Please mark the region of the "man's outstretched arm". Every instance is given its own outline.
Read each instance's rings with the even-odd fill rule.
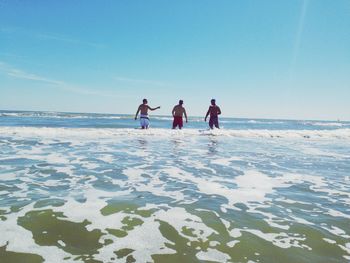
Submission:
[[[160,106],[159,106],[155,108],[151,108],[149,105],[148,108],[149,109],[152,111],[159,109],[160,109]]]

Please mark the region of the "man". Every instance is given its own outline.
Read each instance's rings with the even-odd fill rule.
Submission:
[[[183,125],[183,115],[185,116],[186,122],[187,124],[188,120],[187,115],[185,108],[183,106],[183,100],[180,100],[178,105],[174,106],[173,110],[172,111],[173,119],[174,117],[173,124],[173,129],[175,129],[178,125],[179,129],[182,129]]]
[[[214,126],[217,128],[219,128],[218,118],[219,117],[217,116],[221,114],[221,110],[216,104],[215,98],[211,100],[211,105],[210,105],[207,113],[205,117],[205,123],[208,117],[210,114],[209,125],[212,130]]]
[[[135,116],[135,120],[137,120],[138,113],[141,112],[140,117],[140,124],[142,129],[148,129],[149,125],[148,109],[149,110],[153,111],[161,108],[159,106],[155,108],[150,108],[152,107],[148,106],[148,102],[147,99],[143,99],[143,103],[140,105],[139,106]]]

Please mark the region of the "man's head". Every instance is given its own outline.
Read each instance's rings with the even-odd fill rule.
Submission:
[[[179,105],[183,105],[183,100],[179,100]]]
[[[211,105],[214,105],[212,106],[216,105],[216,100],[214,99],[211,100]]]
[[[147,99],[143,99],[143,104],[147,104],[148,103]]]

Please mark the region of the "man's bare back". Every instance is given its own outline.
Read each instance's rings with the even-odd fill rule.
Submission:
[[[172,109],[172,114],[174,118],[173,125],[173,129],[175,129],[178,125],[179,129],[182,129],[183,125],[183,115],[185,116],[186,122],[187,124],[188,120],[187,115],[185,108],[181,105],[183,105],[183,100],[180,100],[178,105],[174,106],[173,111]]]
[[[185,108],[181,105],[176,105],[173,109],[173,116],[182,117],[185,113],[185,115],[187,119],[186,112]]]

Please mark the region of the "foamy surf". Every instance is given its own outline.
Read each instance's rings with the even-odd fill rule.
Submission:
[[[203,129],[190,129],[176,130],[157,128],[151,128],[147,130],[137,129],[129,129],[89,128],[64,128],[34,127],[0,127],[0,133],[4,136],[38,137],[66,137],[95,138],[110,138],[124,136],[132,137],[153,136],[168,138],[175,137],[202,136],[218,136],[227,137],[250,138],[268,138],[307,139],[339,139],[350,140],[350,129],[322,130],[241,130],[235,130],[217,129],[213,130]]]
[[[325,258],[335,262],[346,262],[350,257],[349,243],[350,231],[348,226],[350,203],[349,166],[350,150],[349,129],[286,129],[275,124],[280,129],[235,129],[207,130],[203,127],[187,128],[180,131],[157,127],[146,130],[127,128],[106,128],[94,120],[89,128],[76,127],[76,120],[72,119],[65,127],[31,127],[36,123],[21,127],[14,121],[12,126],[0,126],[0,261],[16,257],[17,262],[134,262],[272,262],[279,254],[279,260],[285,262],[316,262]],[[49,120],[49,125],[57,125],[56,121]]]

